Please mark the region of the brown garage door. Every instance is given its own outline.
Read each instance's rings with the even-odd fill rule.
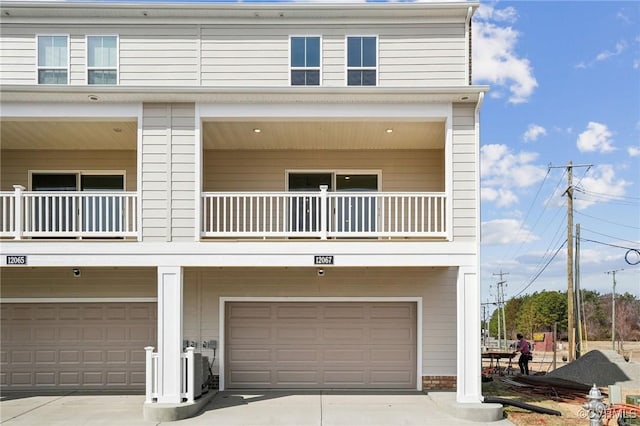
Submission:
[[[145,382],[145,346],[156,344],[156,303],[21,303],[2,305],[2,347],[0,352],[1,384],[11,389],[105,389],[143,389]]]
[[[281,302],[235,302],[226,304],[225,388],[271,388],[412,389],[416,388],[416,303],[368,302]]]

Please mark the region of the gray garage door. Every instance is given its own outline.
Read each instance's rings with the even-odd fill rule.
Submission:
[[[416,389],[416,303],[358,302],[277,302],[234,302],[226,304],[225,386],[230,389],[247,388],[314,389]]]
[[[156,344],[156,303],[20,303],[1,305],[2,321],[1,326],[2,346],[0,352],[0,383],[10,389],[143,389],[145,382],[145,346]]]

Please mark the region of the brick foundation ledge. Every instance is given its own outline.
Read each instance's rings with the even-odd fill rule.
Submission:
[[[422,376],[422,391],[437,390],[456,390],[457,378],[456,376]]]

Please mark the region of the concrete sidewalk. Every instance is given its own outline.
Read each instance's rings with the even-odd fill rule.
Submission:
[[[142,413],[144,395],[90,394],[76,392],[65,394],[35,395],[31,393],[3,393],[0,402],[0,419],[2,425],[57,426],[111,425],[142,426],[158,425],[281,426],[351,426],[478,425],[506,426],[513,424],[507,420],[495,422],[475,422],[458,418],[453,415],[455,395],[451,393],[435,393],[427,395],[419,392],[403,392],[277,391],[252,391],[232,392],[219,392],[200,413],[193,418],[172,422],[157,423],[143,420]]]

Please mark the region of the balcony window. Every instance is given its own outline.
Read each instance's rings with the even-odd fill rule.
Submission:
[[[124,214],[125,205],[123,199],[112,194],[124,191],[124,174],[102,174],[62,173],[32,173],[32,190],[36,192],[45,192],[49,194],[33,198],[30,207],[31,214],[32,230],[36,232],[48,232],[69,233],[78,230],[85,233],[116,232],[123,231],[120,219]],[[91,195],[80,196],[77,191],[91,193]],[[71,195],[66,195],[65,192],[75,192]]]
[[[347,86],[377,86],[377,36],[349,36],[347,39]]]
[[[87,36],[87,81],[89,85],[114,85],[118,83],[118,40],[117,36]]]
[[[65,35],[43,35],[37,37],[38,61],[37,60],[38,74],[38,84],[60,84],[64,85],[69,83],[69,71],[68,67],[69,61],[69,38]]]
[[[290,40],[291,74],[291,86],[320,86],[320,62],[321,52],[320,43],[321,45],[320,37],[314,36],[292,36]]]

